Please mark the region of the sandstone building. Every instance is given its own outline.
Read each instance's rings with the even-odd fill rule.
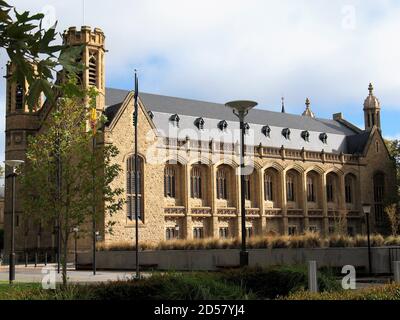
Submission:
[[[318,119],[312,111],[310,100],[306,100],[305,113],[299,115],[255,109],[247,115],[246,136],[246,189],[240,191],[239,160],[239,123],[230,110],[221,104],[143,93],[139,93],[139,138],[140,168],[138,196],[140,200],[140,240],[152,242],[178,238],[185,239],[212,237],[223,238],[239,236],[241,231],[240,195],[243,191],[246,196],[247,217],[246,222],[248,236],[268,234],[297,234],[309,230],[326,235],[335,231],[338,224],[352,234],[365,233],[365,220],[361,206],[365,202],[372,203],[372,229],[381,232],[386,224],[383,209],[385,197],[395,191],[395,171],[382,137],[380,118],[381,107],[371,84],[368,95],[364,102],[365,130],[361,129],[345,120],[341,113],[334,114],[332,119]],[[126,205],[121,212],[113,217],[116,222],[113,234],[104,233],[104,226],[110,218],[104,215],[99,223],[100,231],[106,242],[133,239],[135,230],[133,156],[134,131],[133,126],[133,92],[105,87],[105,36],[101,30],[84,27],[79,30],[73,27],[64,32],[65,43],[86,45],[82,61],[89,67],[82,76],[84,85],[97,87],[100,93],[96,108],[108,117],[102,143],[112,143],[121,151],[116,160],[123,168],[123,172],[112,186],[125,188]],[[25,159],[27,136],[39,132],[48,110],[39,105],[35,113],[29,113],[22,97],[27,87],[7,82],[6,159]],[[21,210],[17,203],[17,247],[36,245],[39,233],[41,246],[55,246],[54,235],[51,231],[24,228],[18,223]],[[6,181],[6,236],[10,215],[10,183]],[[8,74],[13,71],[9,65]]]

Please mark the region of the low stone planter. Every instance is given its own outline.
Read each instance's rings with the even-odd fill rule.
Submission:
[[[305,264],[311,260],[317,261],[318,267],[330,267],[341,268],[345,265],[352,265],[358,268],[368,269],[368,249],[362,247],[358,248],[334,248],[298,249],[253,249],[249,250],[249,266],[263,266],[284,265]],[[185,271],[194,270],[203,271],[207,270],[211,271],[223,268],[234,267],[239,265],[239,250],[235,249],[213,249],[209,250],[175,250],[143,251],[139,253],[139,263],[143,268],[147,267],[151,269]],[[99,251],[96,256],[98,269],[109,270],[135,270],[135,251]],[[386,274],[392,272],[391,265],[394,260],[400,259],[400,247],[376,247],[371,249],[372,253],[372,272],[378,274]],[[90,266],[92,262],[92,256],[91,252],[83,252],[78,254],[78,268],[84,268]]]

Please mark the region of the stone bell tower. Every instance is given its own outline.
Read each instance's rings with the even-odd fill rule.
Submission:
[[[380,103],[378,99],[374,96],[373,91],[374,89],[371,83],[369,85],[368,91],[369,89],[369,94],[364,103],[364,112],[365,130],[371,130],[376,125],[380,132],[381,130],[380,114],[381,108]]]
[[[43,104],[41,97],[33,107],[30,111],[26,101],[26,94],[29,89],[28,83],[19,83],[14,79],[13,75],[17,67],[12,62],[7,63],[6,84],[6,109],[5,152],[5,160],[21,160],[26,161],[26,155],[29,136],[36,134],[39,126],[39,121],[38,112]],[[11,213],[12,185],[11,181],[7,176],[10,172],[10,168],[6,166],[5,171],[6,178],[5,181],[5,215],[4,220],[5,235],[4,244],[6,253],[9,253],[10,241],[11,219]],[[17,200],[15,210],[15,224],[16,230],[15,245],[17,250],[24,248],[23,239],[20,230],[26,229],[26,225],[22,222],[22,207],[20,201]],[[20,188],[18,178],[16,184],[16,197],[20,197]]]
[[[80,31],[75,28],[77,27],[71,27],[63,33],[64,44],[74,46],[83,45],[84,47],[82,54],[81,61],[87,68],[81,74],[80,79],[84,87],[95,86],[99,93],[97,100],[97,111],[104,111],[105,105],[105,62],[104,64],[105,56],[105,37],[103,32],[98,28],[94,28],[94,30],[87,26],[82,26]]]

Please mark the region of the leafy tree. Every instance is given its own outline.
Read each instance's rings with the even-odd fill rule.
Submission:
[[[53,102],[56,100],[53,88],[56,71],[62,69],[72,74],[77,73],[82,70],[83,65],[76,62],[78,57],[81,53],[82,47],[67,47],[63,45],[57,45],[53,44],[57,37],[56,29],[56,25],[46,31],[42,26],[43,14],[36,14],[32,15],[28,12],[19,13],[13,6],[9,5],[7,1],[0,0],[0,48],[5,50],[16,68],[12,76],[14,81],[23,85],[27,81],[29,85],[29,90],[26,94],[26,100],[31,111],[38,100],[42,92]]]
[[[400,219],[399,214],[397,208],[397,204],[392,204],[385,207],[385,212],[388,218],[391,228],[392,235],[396,237],[397,236],[400,225]]]
[[[21,177],[24,211],[29,218],[44,226],[52,227],[57,220],[61,229],[62,253],[62,268],[63,284],[67,285],[67,276],[66,263],[70,236],[75,226],[84,232],[89,232],[92,219],[93,205],[97,208],[96,220],[100,218],[102,214],[111,216],[122,208],[123,201],[121,197],[123,189],[112,189],[111,184],[121,170],[120,165],[112,163],[112,159],[118,154],[118,149],[112,145],[105,145],[92,149],[92,136],[96,133],[98,139],[102,135],[100,130],[88,130],[88,113],[95,107],[96,93],[94,87],[80,96],[73,90],[74,84],[72,79],[62,86],[63,97],[58,98],[56,106],[45,123],[42,132],[28,140],[27,162],[22,171]],[[60,193],[56,181],[57,172],[60,172],[61,188]],[[110,222],[105,231],[112,231],[113,222]],[[89,100],[88,107],[82,102]],[[60,161],[60,167],[56,164]]]
[[[398,185],[400,185],[400,140],[396,140],[385,140],[385,142],[391,157],[396,167],[397,171]]]

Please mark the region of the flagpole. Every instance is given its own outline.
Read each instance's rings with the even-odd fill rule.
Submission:
[[[138,199],[139,201],[138,194],[139,185],[138,172],[138,81],[136,69],[135,70],[135,81],[134,104],[134,116],[133,114],[135,131],[134,152],[134,164],[135,186],[135,193],[134,197],[135,201],[135,238],[136,260],[136,279],[140,279],[139,260],[139,224]]]

